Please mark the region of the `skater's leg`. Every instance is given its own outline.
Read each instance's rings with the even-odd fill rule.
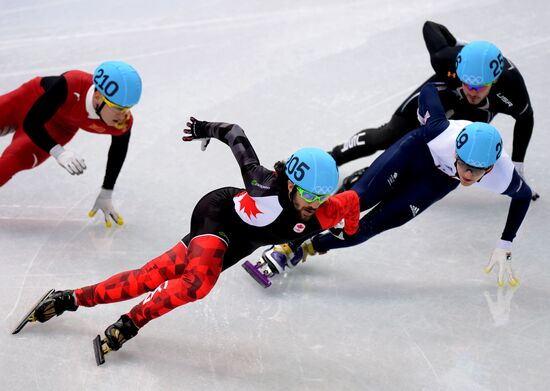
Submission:
[[[151,320],[157,318],[177,307],[202,298],[208,294],[216,282],[222,270],[223,258],[227,248],[226,242],[214,235],[207,234],[195,237],[190,241],[186,256],[184,271],[177,277],[163,282],[153,291],[148,294],[145,300],[131,309],[129,313],[123,315],[114,323],[106,328],[104,338],[97,337],[94,341],[94,347],[98,366],[104,362],[103,356],[110,351],[120,349],[122,345],[137,334],[140,328],[147,324]]]
[[[25,83],[15,90],[0,96],[0,129],[7,127],[17,128],[22,126],[26,115],[38,97],[40,96],[41,92],[39,88],[39,81],[32,80]]]
[[[182,274],[185,267],[186,247],[181,241],[170,250],[146,264],[140,269],[122,272],[100,283],[75,290],[55,291],[42,301],[29,316],[29,321],[45,322],[55,316],[59,316],[65,311],[76,311],[79,306],[90,307],[97,304],[110,303],[129,299],[140,295],[145,292],[153,290],[164,281],[172,279]]]
[[[353,235],[342,240],[329,233],[321,234],[311,240],[314,250],[320,253],[325,253],[331,249],[355,246],[366,241],[382,232],[401,226],[416,217],[433,204],[441,199],[458,186],[458,182],[438,170],[434,170],[431,174],[427,174],[422,178],[418,178],[407,185],[401,187],[386,197],[365,215],[361,218],[358,231]]]
[[[78,304],[87,307],[94,306],[98,304],[111,303],[130,299],[138,296],[146,292],[152,291],[165,281],[179,277],[183,272],[186,267],[187,262],[186,257],[187,249],[184,243],[180,241],[174,247],[158,257],[149,262],[139,269],[122,272],[113,276],[102,282],[74,290]]]
[[[185,270],[175,278],[166,281],[157,286],[155,290],[147,295],[144,301],[137,305],[127,314],[139,329],[151,320],[164,314],[181,305],[201,299],[208,294],[216,282],[222,270],[223,258],[228,245],[216,235],[201,235],[193,238],[190,242],[186,257]]]
[[[0,186],[2,186],[12,178],[17,173],[23,170],[31,169],[39,165],[49,157],[49,154],[44,151],[34,144],[28,137],[22,128],[18,128],[15,132],[11,143],[4,151],[0,157]]]

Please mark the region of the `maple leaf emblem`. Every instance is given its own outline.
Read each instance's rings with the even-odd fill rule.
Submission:
[[[247,215],[250,220],[251,216],[255,218],[259,214],[263,214],[263,212],[257,208],[256,201],[246,192],[242,192],[235,196],[239,202],[240,206],[239,210],[243,212]]]

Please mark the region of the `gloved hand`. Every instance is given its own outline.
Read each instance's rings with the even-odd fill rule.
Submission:
[[[186,125],[188,127],[183,130],[185,135],[182,138],[183,141],[201,140],[201,150],[205,151],[210,141],[210,138],[206,136],[205,121],[200,121],[194,118],[195,117],[190,117],[190,118]]]
[[[519,279],[514,276],[511,265],[512,255],[511,247],[512,243],[508,241],[500,240],[497,245],[493,252],[489,262],[485,269],[485,273],[490,273],[495,265],[498,265],[498,285],[503,287],[504,283],[504,276],[505,274],[511,287],[516,287],[519,283]]]
[[[513,162],[514,165],[516,170],[521,177],[525,180],[526,180],[524,174],[524,162]],[[535,192],[533,188],[531,188],[532,190],[532,197],[531,197],[533,201],[536,201],[541,196],[536,192]]]
[[[0,127],[0,137],[3,136],[7,135],[11,133],[15,132],[15,126],[6,125],[2,127]]]
[[[57,144],[49,151],[50,155],[54,157],[61,166],[65,169],[72,175],[79,175],[83,173],[86,168],[86,166],[83,158],[71,151],[65,150],[61,145]]]
[[[296,250],[291,258],[286,262],[289,267],[295,267],[298,263],[306,261],[308,256],[311,256],[319,254],[326,254],[323,252],[317,252],[314,248],[311,240],[309,238],[299,246]]]
[[[108,190],[102,188],[94,204],[92,209],[89,213],[89,217],[94,217],[97,211],[100,210],[104,213],[105,224],[107,228],[111,228],[112,224],[111,220],[120,225],[125,224],[122,218],[115,210],[112,203],[112,196],[113,190]]]

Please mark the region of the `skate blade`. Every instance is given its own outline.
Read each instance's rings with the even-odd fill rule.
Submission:
[[[106,341],[101,339],[100,335],[97,335],[95,339],[94,337],[93,344],[94,352],[97,366],[99,366],[105,363],[104,355],[108,353],[110,349],[106,343]]]
[[[245,269],[250,276],[256,280],[259,284],[265,288],[268,288],[271,284],[271,283],[267,277],[256,268],[253,264],[248,261],[245,261],[241,266]]]
[[[31,322],[36,320],[33,315],[38,306],[40,306],[44,300],[45,300],[56,290],[52,289],[51,289],[43,295],[35,304],[32,308],[21,320],[17,326],[12,332],[12,335],[19,333],[24,327],[27,323]]]

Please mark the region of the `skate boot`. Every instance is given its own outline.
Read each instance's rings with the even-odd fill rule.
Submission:
[[[356,171],[345,177],[342,183],[342,184],[336,193],[340,193],[347,190],[350,190],[353,186],[362,176],[366,171],[369,167],[365,167]]]
[[[28,323],[38,321],[43,323],[55,316],[59,316],[65,311],[76,311],[78,307],[73,290],[57,291],[52,289],[47,292],[42,297],[35,305],[21,320],[16,328],[12,332],[12,334],[16,334]]]
[[[276,245],[264,251],[261,258],[260,258],[255,265],[248,261],[245,261],[242,266],[257,282],[265,288],[269,287],[272,284],[269,278],[283,271],[287,265],[287,260],[293,256],[293,252],[289,245],[285,243],[286,244]]]
[[[68,311],[76,311],[78,307],[73,290],[66,290],[64,291],[54,291],[52,295],[45,300],[37,307],[32,315],[34,319],[30,321],[38,321],[43,323],[54,317],[60,315],[67,310]]]
[[[295,255],[288,243],[284,243],[282,244],[274,246],[269,249],[265,250],[262,255],[262,259],[266,265],[267,269],[271,272],[270,276],[284,272],[285,267],[289,266],[288,261]]]
[[[105,331],[105,337],[101,338],[98,334],[93,343],[97,366],[105,363],[104,355],[111,351],[116,351],[120,349],[124,343],[138,334],[138,328],[130,318],[126,315],[122,315],[115,323],[107,327]]]
[[[7,125],[5,126],[0,126],[0,137],[3,136],[5,136],[11,133],[15,132],[15,128],[16,127]]]

